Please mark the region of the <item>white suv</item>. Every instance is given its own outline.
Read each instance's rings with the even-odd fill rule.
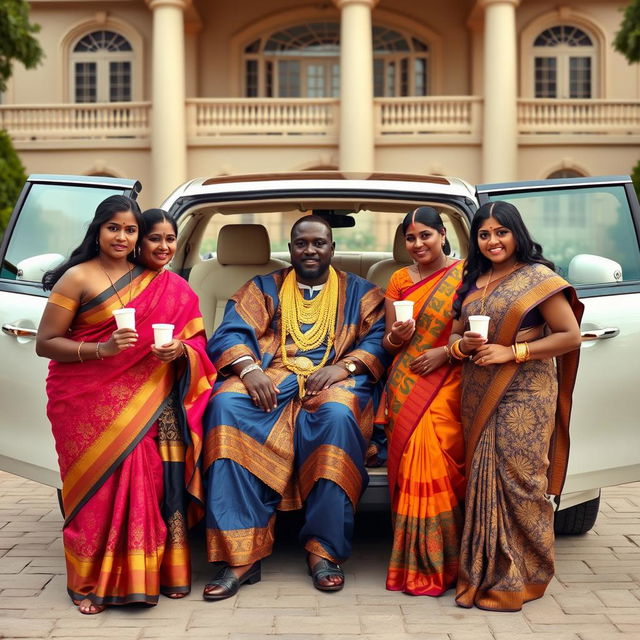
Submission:
[[[466,256],[470,220],[479,205],[493,199],[509,200],[518,207],[535,239],[543,245],[545,256],[555,262],[558,272],[575,285],[586,308],[582,324],[583,343],[572,417],[569,474],[555,522],[558,533],[582,533],[595,523],[600,487],[640,480],[640,395],[636,387],[640,356],[640,219],[638,201],[628,176],[551,180],[472,187],[460,179],[386,174],[359,176],[328,172],[304,172],[291,174],[251,175],[192,180],[177,188],[162,205],[179,223],[179,244],[171,268],[186,277],[199,295],[209,334],[219,322],[228,297],[252,275],[277,269],[287,262],[286,241],[291,222],[303,212],[315,212],[327,217],[335,229],[337,267],[367,277],[384,288],[391,272],[409,261],[396,229],[405,212],[426,203],[441,211],[456,256]],[[136,181],[101,177],[33,175],[26,182],[0,246],[0,468],[49,485],[60,486],[53,440],[45,413],[45,381],[47,362],[34,354],[34,337],[47,297],[40,284],[43,271],[62,259],[79,243],[99,201],[111,194],[124,194],[135,198],[142,186]],[[383,470],[371,470],[371,483],[363,501],[377,503],[386,501],[386,475]],[[263,224],[271,233],[271,255],[263,260],[251,249],[257,222]],[[236,238],[234,247],[216,246],[217,232],[222,225],[240,225],[221,236]]]

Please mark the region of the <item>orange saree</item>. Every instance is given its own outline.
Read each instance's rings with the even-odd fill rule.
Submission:
[[[456,583],[459,545],[462,522],[462,502],[465,490],[464,469],[464,444],[460,419],[459,394],[460,366],[446,365],[426,376],[418,376],[409,369],[410,362],[425,350],[447,344],[452,326],[451,305],[462,274],[462,263],[458,262],[417,283],[413,283],[406,268],[396,272],[392,277],[386,294],[387,298],[413,300],[416,331],[409,345],[397,355],[391,368],[383,400],[385,429],[389,443],[388,472],[393,517],[394,537],[386,584],[387,590],[396,590],[415,595],[440,595]]]
[[[456,599],[458,606],[517,612],[525,602],[542,597],[554,573],[553,509],[546,494],[559,495],[564,482],[568,457],[571,397],[578,365],[579,349],[554,359],[541,360],[480,367],[468,361],[463,364],[461,394],[462,419],[467,449],[466,466],[468,483]],[[524,318],[543,301],[563,290],[579,323],[583,307],[567,282],[542,264],[527,264],[492,284],[485,301],[485,313],[490,316],[489,343],[513,345]],[[476,290],[469,293],[463,303],[461,320],[480,312],[482,292]]]
[[[156,604],[159,593],[187,593],[190,588],[190,561],[185,529],[202,515],[203,494],[200,467],[202,443],[201,419],[216,372],[206,354],[204,329],[197,298],[183,279],[171,272],[158,273],[135,267],[131,283],[126,275],[113,287],[78,308],[68,338],[78,341],[106,341],[116,327],[111,312],[120,307],[120,297],[136,309],[137,344],[113,357],[76,363],[51,362],[47,379],[48,413],[55,439],[63,485],[62,495],[66,518],[63,531],[69,596],[76,601],[88,598],[97,606],[140,602]],[[155,321],[175,324],[174,335],[185,343],[188,357],[172,363],[161,363],[150,351]],[[53,292],[49,303],[69,308],[67,299]]]

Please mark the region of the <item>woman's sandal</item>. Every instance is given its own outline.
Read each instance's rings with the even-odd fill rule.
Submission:
[[[105,605],[97,605],[92,602],[88,598],[81,601],[73,600],[74,604],[78,605],[79,612],[85,615],[93,615],[101,613],[105,610]]]
[[[312,569],[307,558],[308,573],[312,578],[314,587],[321,591],[333,592],[341,590],[344,586],[345,578],[344,573],[340,566],[322,557],[315,565]],[[335,576],[340,577],[342,581],[338,584],[329,584],[325,585],[320,582],[322,579]]]
[[[246,584],[254,584],[260,582],[261,578],[261,566],[260,561],[256,561],[242,576],[237,577],[229,565],[225,566],[214,578],[210,583],[206,584],[203,593],[203,599],[210,601],[217,601],[229,598],[237,593],[241,585]],[[221,589],[215,593],[206,592],[209,589],[219,588]]]

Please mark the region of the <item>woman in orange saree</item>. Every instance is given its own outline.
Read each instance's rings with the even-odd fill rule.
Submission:
[[[524,603],[542,596],[553,575],[553,509],[547,494],[560,495],[565,476],[568,453],[568,428],[572,393],[578,362],[580,340],[579,321],[583,310],[572,287],[552,270],[553,265],[543,258],[540,246],[532,240],[516,208],[506,201],[483,204],[472,221],[470,250],[454,310],[456,314],[450,345],[452,356],[465,360],[462,371],[461,407],[467,451],[466,464],[468,483],[456,599],[457,605],[499,611],[518,611]],[[490,316],[487,340],[476,331],[464,331],[470,315]]]
[[[405,216],[403,227],[408,252],[415,261],[415,265],[401,269],[392,275],[386,292],[387,318],[387,333],[383,343],[388,351],[396,354],[390,371],[382,405],[385,415],[378,421],[384,423],[389,445],[387,465],[393,517],[394,538],[385,587],[414,595],[440,595],[456,583],[464,491],[464,444],[460,419],[459,394],[460,367],[450,365],[447,348],[452,322],[452,302],[462,275],[462,262],[449,259],[445,228],[439,215],[432,207],[421,207]],[[413,301],[413,317],[403,322],[395,321],[394,301]]]
[[[160,593],[187,593],[190,588],[190,563],[185,528],[200,516],[203,497],[199,463],[202,444],[201,418],[215,372],[206,355],[204,331],[196,296],[179,276],[134,265],[128,260],[137,247],[142,220],[136,202],[121,196],[112,196],[101,203],[83,241],[66,263],[44,276],[44,286],[53,289],[38,332],[37,353],[52,359],[47,380],[48,414],[56,443],[63,485],[62,494],[65,517],[63,534],[69,595],[84,614],[100,613],[105,606],[137,602],[156,604]],[[171,352],[152,351],[153,323],[174,323],[175,344]],[[125,307],[135,309],[135,328],[116,329],[112,312]]]

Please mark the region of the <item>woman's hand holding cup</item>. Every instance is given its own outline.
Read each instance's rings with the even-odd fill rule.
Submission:
[[[134,329],[126,328],[116,329],[108,340],[100,345],[100,354],[103,356],[114,356],[122,351],[134,346],[138,339],[138,334]]]
[[[412,318],[404,321],[395,321],[392,325],[390,332],[392,341],[397,344],[404,343],[411,339],[415,331],[415,320]]]
[[[486,343],[487,339],[480,333],[472,331],[465,331],[459,346],[464,354],[469,355],[475,352],[480,347]]]
[[[178,358],[183,355],[184,351],[183,345],[181,341],[177,339],[172,339],[169,343],[159,346],[152,345],[151,350],[156,357],[163,362],[170,362]]]

